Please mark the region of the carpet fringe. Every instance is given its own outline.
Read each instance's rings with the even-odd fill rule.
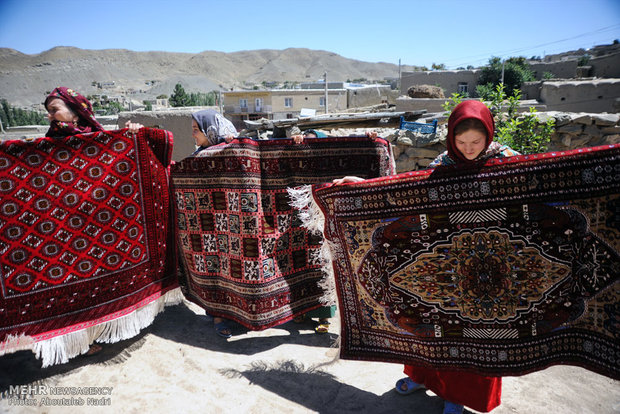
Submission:
[[[291,200],[290,205],[298,211],[298,216],[302,222],[304,227],[314,234],[323,234],[324,224],[325,221],[323,213],[316,203],[313,198],[311,185],[306,185],[294,188],[286,188]]]
[[[164,307],[181,303],[184,298],[180,288],[174,288],[152,302],[120,318],[106,322],[77,331],[36,342],[32,337],[23,335],[17,336],[10,335],[0,346],[0,355],[6,354],[29,349],[35,354],[36,358],[42,360],[42,368],[58,364],[67,363],[69,359],[81,354],[88,352],[90,345],[95,342],[106,343],[112,343],[131,338],[138,334],[141,330],[149,326]]]
[[[321,247],[318,255],[318,259],[321,264],[324,276],[318,283],[325,294],[318,300],[326,306],[337,305],[337,297],[334,274],[332,265],[334,244],[327,240],[324,236],[325,219],[323,213],[313,198],[312,189],[312,185],[306,185],[287,189],[290,199],[290,205],[298,211],[298,216],[303,226],[310,232],[314,234],[320,234],[322,237]]]

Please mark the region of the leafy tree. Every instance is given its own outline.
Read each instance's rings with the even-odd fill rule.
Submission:
[[[145,111],[152,111],[152,105],[150,101],[146,101],[147,100],[143,101],[143,102],[145,106]]]
[[[37,111],[21,109],[11,106],[4,98],[0,104],[0,117],[3,127],[8,127],[24,125],[46,125],[48,122],[47,118],[45,114]]]
[[[502,64],[501,58],[497,57],[492,57],[489,61],[488,65],[482,68],[479,80],[479,85],[476,90],[479,96],[487,101],[489,95],[496,86],[501,83],[502,77],[502,65],[504,74],[504,83],[507,95],[512,95],[515,91],[520,89],[523,83],[534,80],[533,72],[530,69],[524,57],[512,57],[508,59]]]
[[[585,54],[579,58],[578,61],[578,66],[585,66],[588,64],[591,57],[589,54]]]
[[[553,73],[546,71],[544,72],[543,73],[542,78],[543,80],[547,80],[554,79],[555,77],[555,75]]]
[[[190,97],[186,92],[181,84],[177,83],[173,92],[169,100],[171,106],[176,107],[182,107],[191,106],[191,102]]]
[[[438,64],[432,63],[432,70],[445,70],[446,68],[445,64]]]
[[[161,94],[157,96],[156,99],[167,99],[168,97],[169,96],[165,94]]]
[[[465,95],[458,93],[452,93],[452,94],[442,105],[443,109],[447,112],[445,114],[447,117],[451,113],[455,106],[462,102],[464,100],[465,96]]]

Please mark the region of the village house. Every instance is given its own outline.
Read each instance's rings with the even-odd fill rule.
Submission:
[[[398,90],[392,90],[389,85],[375,85],[355,84],[343,82],[328,82],[327,93],[323,82],[301,84],[298,89],[242,90],[222,92],[223,106],[223,113],[239,130],[245,127],[244,120],[273,119],[290,119],[308,114],[313,115],[319,115],[327,113],[343,112],[350,108],[374,105],[381,103],[394,102],[398,95]]]

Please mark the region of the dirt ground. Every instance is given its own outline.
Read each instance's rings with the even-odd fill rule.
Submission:
[[[166,308],[138,337],[118,343],[105,345],[102,352],[92,357],[78,357],[65,364],[43,369],[30,351],[24,351],[0,357],[0,413],[250,413],[442,413],[443,401],[428,391],[420,391],[403,397],[393,390],[394,383],[404,375],[400,364],[337,360],[337,349],[332,346],[339,336],[338,318],[334,318],[328,334],[316,335],[311,321],[298,324],[291,322],[259,332],[248,331],[240,325],[233,324],[233,338],[226,340],[215,335],[211,318],[193,303],[185,303]],[[506,377],[503,381],[502,405],[491,412],[495,414],[520,413],[526,414],[547,413],[620,413],[620,382],[577,367],[555,366],[539,372],[519,377]],[[14,398],[17,389],[24,390],[25,398]]]

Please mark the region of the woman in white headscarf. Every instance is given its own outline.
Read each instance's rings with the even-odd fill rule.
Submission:
[[[192,155],[194,155],[200,151],[210,146],[224,142],[228,143],[238,136],[238,132],[232,123],[215,110],[209,109],[196,112],[192,114],[192,135],[198,148]]]

